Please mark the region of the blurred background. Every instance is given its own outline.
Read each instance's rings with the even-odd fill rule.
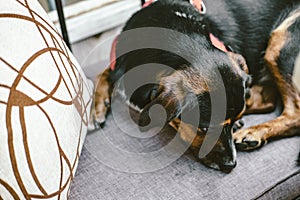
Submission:
[[[55,10],[56,9],[55,6],[55,0],[39,0],[39,1],[47,11]],[[72,3],[76,3],[82,0],[62,0],[62,2],[64,6],[74,4]]]
[[[141,0],[60,0],[62,1],[66,24],[70,41],[74,56],[75,56],[88,77],[93,79],[95,76],[109,66],[111,43],[121,30],[125,23],[131,16],[134,13],[141,8]],[[44,9],[48,12],[50,18],[54,23],[58,30],[60,31],[60,26],[55,4],[55,0],[39,0]]]

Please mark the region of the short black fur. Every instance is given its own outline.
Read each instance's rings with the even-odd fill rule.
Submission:
[[[151,69],[158,69],[161,64],[168,66],[177,71],[189,71],[189,69],[204,76],[208,80],[213,80],[215,84],[214,91],[203,91],[196,94],[201,114],[198,128],[209,128],[212,118],[219,118],[212,115],[210,97],[213,92],[218,93],[222,90],[221,84],[225,86],[227,101],[226,117],[213,122],[221,123],[229,118],[230,124],[221,135],[223,145],[226,149],[226,157],[230,157],[230,165],[226,164],[223,152],[220,159],[215,160],[216,154],[212,154],[208,165],[215,163],[222,169],[232,169],[235,165],[232,141],[230,129],[236,119],[244,110],[249,77],[244,72],[240,72],[234,65],[229,55],[214,47],[209,38],[209,34],[213,34],[235,53],[239,54],[245,57],[252,79],[252,84],[272,84],[270,72],[266,67],[264,57],[271,33],[289,14],[293,10],[299,7],[300,0],[287,0],[283,1],[273,0],[210,0],[204,1],[208,12],[204,15],[200,14],[187,0],[160,0],[136,13],[127,23],[118,39],[117,48],[117,60],[115,69],[110,74],[111,81],[114,85],[122,75],[138,66],[151,63]],[[162,103],[157,99],[163,97],[168,98],[173,95],[168,93],[160,95],[163,91],[158,84],[148,84],[135,91],[130,97],[130,102],[141,109],[141,124],[146,125],[149,121],[147,109],[154,103]],[[284,47],[278,61],[280,66],[285,66],[279,69],[280,73],[284,75],[285,80],[289,82],[293,71],[294,58],[299,51],[300,18],[288,29],[294,36],[291,42]],[[125,32],[148,27],[163,28],[179,32],[189,37],[179,37],[171,32],[167,36],[159,35],[153,36],[145,34],[122,37]],[[172,52],[154,48],[140,48],[122,55],[125,49],[134,44],[142,45],[152,37],[153,42],[167,49],[172,49]],[[180,106],[185,107],[181,102],[168,101],[163,105],[168,107],[168,122],[180,115]],[[159,71],[149,75],[151,80],[171,76],[172,72],[167,70]],[[217,69],[220,73],[223,80],[216,79],[212,72]],[[183,94],[196,91],[197,88],[190,89]],[[179,89],[170,87],[169,90]],[[125,85],[125,95],[127,90]]]

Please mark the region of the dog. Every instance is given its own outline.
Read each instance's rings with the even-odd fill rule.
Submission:
[[[174,0],[159,0],[134,14],[126,24],[117,41],[116,50],[116,63],[97,76],[94,100],[95,105],[91,115],[96,126],[104,123],[110,104],[113,89],[120,78],[135,67],[151,63],[150,70],[155,72],[148,75],[154,80],[158,80],[159,84],[148,84],[139,88],[129,96],[124,86],[121,92],[131,106],[139,111],[139,117],[138,124],[143,127],[156,120],[163,120],[158,116],[155,120],[149,118],[149,110],[153,105],[158,104],[162,105],[168,114],[166,122],[178,131],[183,141],[190,142],[192,151],[199,157],[199,149],[210,131],[216,127],[221,128],[222,132],[212,150],[204,157],[200,157],[200,162],[209,167],[229,173],[236,165],[236,148],[240,150],[252,150],[262,146],[272,139],[299,135],[300,117],[300,98],[291,81],[295,59],[300,51],[299,47],[300,37],[300,1],[296,0],[279,1],[273,0],[214,0],[210,1]],[[122,34],[128,31],[148,27],[162,28],[182,33],[189,37],[178,37],[170,33],[167,38],[159,36],[157,40],[169,49],[173,52],[152,48],[142,48],[122,55],[122,49],[131,44],[141,43],[149,38],[148,34],[122,39]],[[275,108],[277,96],[281,99],[283,106],[283,111],[276,119],[246,129],[238,130],[233,134],[233,127],[241,128],[242,123],[237,123],[244,114],[271,112]],[[213,111],[212,95],[221,94],[225,88],[226,106],[224,116],[215,116]],[[189,120],[184,121],[181,115],[185,111],[192,118],[195,109],[201,111],[196,131],[189,125]],[[162,70],[155,71],[157,63],[172,67],[175,71]],[[197,103],[191,102],[191,95],[196,97]],[[220,77],[216,78],[215,71],[220,72]],[[188,55],[188,60],[180,55]]]

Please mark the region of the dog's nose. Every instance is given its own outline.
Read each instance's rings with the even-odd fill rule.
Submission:
[[[237,163],[236,161],[229,161],[231,162],[226,162],[224,163],[220,166],[221,170],[222,171],[226,173],[229,173],[230,172],[236,167]]]
[[[235,168],[237,164],[236,159],[234,155],[236,154],[234,153],[232,153],[223,147],[216,147],[212,153],[211,158],[213,161],[213,162],[217,163],[219,167],[222,172],[229,173]]]

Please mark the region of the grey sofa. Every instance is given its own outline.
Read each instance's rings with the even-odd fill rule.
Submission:
[[[295,137],[271,142],[261,149],[250,152],[238,152],[238,165],[231,173],[227,174],[211,169],[207,168],[198,162],[189,150],[177,160],[166,167],[156,171],[138,174],[121,172],[109,167],[100,159],[97,153],[101,154],[103,150],[99,144],[103,137],[109,138],[112,143],[119,148],[124,148],[130,151],[132,146],[148,149],[150,151],[166,143],[167,138],[173,137],[174,131],[169,127],[165,128],[157,137],[153,137],[146,141],[137,140],[125,134],[121,134],[122,130],[118,127],[125,127],[129,131],[134,129],[125,117],[122,120],[122,111],[120,111],[120,117],[117,125],[115,118],[109,115],[105,127],[98,131],[88,134],[80,159],[78,168],[70,192],[70,200],[94,200],[99,199],[103,200],[116,199],[135,199],[139,200],[158,199],[166,200],[170,199],[180,199],[184,200],[189,199],[244,199],[295,199],[299,198],[300,192],[300,167],[297,166],[296,161],[300,146],[300,137]],[[248,126],[274,118],[279,112],[278,110],[270,114],[245,116],[246,126]]]

